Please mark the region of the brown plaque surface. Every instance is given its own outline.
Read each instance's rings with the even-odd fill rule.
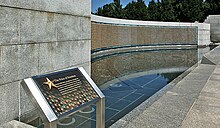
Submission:
[[[35,82],[36,82],[38,87],[42,93],[46,100],[58,118],[62,117],[79,109],[87,104],[95,102],[99,97],[98,95],[91,85],[83,75],[78,68],[74,68],[76,69],[73,69],[57,72],[56,73],[37,76],[32,77]]]

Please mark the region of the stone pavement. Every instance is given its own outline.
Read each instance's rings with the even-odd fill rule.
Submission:
[[[200,64],[194,69],[185,77],[179,82],[168,89],[155,101],[148,100],[143,103],[128,114],[110,127],[113,128],[179,128],[177,127],[186,128],[220,128],[220,63],[219,47],[218,47],[212,51],[205,56],[205,64]]]
[[[30,125],[24,123],[14,120],[11,121],[4,124],[0,125],[0,128],[37,128]]]
[[[196,100],[191,108],[182,124],[182,128],[220,128],[220,65],[217,65],[213,73],[203,89],[202,90],[199,96]]]

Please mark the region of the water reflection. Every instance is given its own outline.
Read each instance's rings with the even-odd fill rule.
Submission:
[[[96,61],[93,61],[92,66],[92,77],[96,84],[100,86],[112,80],[119,78],[128,76],[132,74],[137,73],[143,72],[149,74],[155,74],[159,73],[177,71],[179,70],[181,72],[185,70],[190,67],[197,62],[197,51],[196,49],[193,49],[189,50],[169,50],[151,51],[134,53],[130,53],[122,54],[115,56],[111,56],[104,58],[99,58],[98,60],[94,59]]]
[[[92,78],[95,82],[102,90],[102,91],[106,97],[106,125],[107,127],[111,125],[115,122],[147,99],[158,91],[165,86],[179,75],[197,62],[197,49],[188,49],[186,50],[165,50],[155,51],[139,52],[135,52],[123,54],[118,54],[113,56],[109,56],[101,58],[95,58],[92,64]]]

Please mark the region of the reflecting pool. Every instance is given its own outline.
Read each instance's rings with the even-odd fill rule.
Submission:
[[[189,49],[161,50],[137,51],[100,56],[92,59],[91,71],[92,78],[102,91],[106,97],[106,115],[105,113],[106,121],[106,127],[108,127],[128,113],[151,96],[156,93],[182,73],[198,61],[198,51],[196,48]],[[63,119],[59,120],[58,124],[58,128],[95,128],[95,121],[96,117],[95,113],[96,109],[95,105],[92,106],[73,115],[71,115]],[[30,124],[43,128],[43,125],[40,119],[30,122]]]
[[[197,62],[197,49],[177,49],[175,50],[166,50],[148,51],[144,51],[140,52],[138,51],[129,53],[117,54],[109,56],[105,56],[96,58],[93,58],[92,67],[92,78],[95,82],[101,89],[106,97],[106,126],[109,126],[129,112],[143,102],[162,88],[186,70]]]

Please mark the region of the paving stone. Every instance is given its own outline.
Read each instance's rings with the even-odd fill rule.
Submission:
[[[216,114],[205,112],[198,110],[196,110],[192,109],[194,110],[190,111],[186,118],[183,122],[181,128],[219,128],[220,124],[219,122],[220,118],[220,116]]]
[[[209,97],[218,98],[220,97],[220,86],[219,81],[214,81],[210,80],[203,89],[201,93],[201,96],[205,96]]]
[[[192,97],[197,97],[205,85],[205,81],[196,81],[198,80],[191,81],[184,80],[180,81],[172,90],[169,90],[174,93],[177,93],[177,95],[195,95]]]
[[[203,105],[211,106],[218,107],[220,108],[220,99],[219,98],[207,97],[203,96],[199,96],[197,102],[196,100],[196,104]]]
[[[200,64],[199,63],[199,67],[195,68],[192,72],[193,73],[198,73],[205,74],[203,73],[207,74],[211,74],[215,68],[216,67],[212,65]]]
[[[220,107],[211,105],[204,103],[204,101],[199,101],[195,103],[193,107],[193,109],[199,110],[199,111],[211,113],[215,114],[220,115]]]
[[[220,74],[215,73],[214,72],[210,78],[210,80],[215,81],[219,81],[220,83]]]
[[[197,73],[191,73],[187,75],[184,79],[184,80],[188,80],[193,81],[194,80],[199,81],[197,80],[203,81],[207,81],[209,79],[210,75],[211,74],[207,74],[203,73],[205,74]]]
[[[218,65],[217,65],[213,73],[220,73],[220,66]]]
[[[11,121],[4,124],[0,125],[0,128],[37,128],[30,125],[24,123],[14,120]]]
[[[128,126],[129,122],[125,121],[121,119],[117,121],[118,122],[109,127],[110,128],[119,128],[126,127],[127,124]]]
[[[173,94],[174,93],[168,93],[166,94],[153,104],[149,107],[154,111],[158,113],[167,117],[166,120],[167,121],[177,126],[181,124],[182,121],[191,107],[193,103],[195,100],[196,99],[189,95],[186,96]],[[145,111],[144,112],[145,114]]]
[[[170,121],[169,117],[168,117],[164,115],[160,115],[162,114],[158,113],[151,109],[147,109],[146,111],[136,118],[130,122],[129,123],[129,124],[124,127],[129,128],[162,128],[160,127],[167,128],[172,128],[177,127],[171,123],[174,123],[168,122]]]

